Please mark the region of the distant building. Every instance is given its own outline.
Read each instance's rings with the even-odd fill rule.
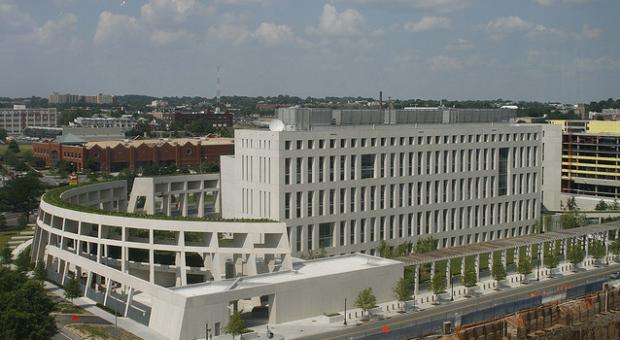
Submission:
[[[81,171],[88,165],[97,170],[116,172],[125,169],[133,170],[143,166],[158,164],[163,165],[174,165],[180,168],[190,167],[205,161],[219,163],[220,155],[230,155],[234,153],[234,141],[230,138],[195,138],[173,139],[127,140],[88,142],[84,139],[71,134],[66,134],[52,141],[40,143],[33,143],[33,157],[44,160],[47,166],[52,166],[61,159],[73,163],[76,170]]]
[[[28,109],[21,105],[17,105],[12,109],[4,108],[0,108],[0,129],[6,130],[7,134],[16,136],[21,134],[28,127],[57,127],[57,112],[55,108],[35,109]]]
[[[222,113],[218,114],[212,113],[166,112],[152,112],[151,115],[155,118],[161,120],[168,125],[176,124],[178,126],[183,126],[192,122],[203,121],[212,126],[218,128],[233,127],[233,115],[229,113]]]
[[[48,98],[49,104],[74,104],[83,103],[101,105],[107,105],[114,104],[116,98],[112,95],[108,95],[100,94],[92,96],[86,96],[70,94],[60,94],[54,91]]]
[[[100,116],[92,117],[78,117],[74,119],[74,124],[80,127],[93,128],[113,128],[111,127],[121,128],[125,130],[129,130],[135,127],[137,123],[131,115],[124,115],[120,117],[104,117]]]
[[[611,202],[620,199],[620,172],[617,168],[620,164],[620,121],[573,121],[553,120],[550,124],[559,125],[562,129],[561,140],[554,144],[554,149],[546,150],[545,154],[544,167],[548,169],[555,168],[558,176],[561,176],[561,182],[555,185],[555,194],[549,190],[545,191],[545,196],[558,194],[564,202],[570,197],[575,197],[578,205],[583,210],[592,210],[601,199]],[[555,155],[561,155],[561,160],[554,160]],[[559,206],[547,208],[559,209]]]

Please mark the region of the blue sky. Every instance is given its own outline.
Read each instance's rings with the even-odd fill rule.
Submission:
[[[52,91],[86,94],[104,93],[125,94],[215,96],[217,64],[221,66],[222,94],[227,95],[375,96],[381,91],[394,98],[503,99],[578,102],[618,97],[620,86],[620,26],[616,25],[620,1],[612,0],[211,0],[0,0],[0,41],[3,51],[0,55],[0,96],[46,96]]]

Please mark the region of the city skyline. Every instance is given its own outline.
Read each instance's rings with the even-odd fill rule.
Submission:
[[[612,38],[619,33],[612,16],[620,5],[609,0],[546,0],[506,1],[500,4],[472,0],[414,1],[336,0],[328,2],[263,0],[197,0],[91,1],[58,0],[47,2],[0,0],[0,39],[5,47],[0,62],[5,81],[0,86],[0,96],[46,96],[55,91],[62,93],[132,93],[156,96],[216,96],[216,67],[221,65],[222,95],[264,96],[286,94],[303,97],[346,96],[376,97],[379,90],[394,98],[506,99],[575,102],[613,98],[620,83],[620,45]]]

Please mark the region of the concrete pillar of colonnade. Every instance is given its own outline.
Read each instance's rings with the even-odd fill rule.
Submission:
[[[480,279],[480,254],[477,254],[475,257],[475,261],[474,265],[476,277],[476,279],[477,283]]]
[[[205,205],[204,206],[205,198],[204,200],[205,194],[204,192],[200,192],[198,195],[197,210],[198,210],[197,215],[199,217],[204,217]]]
[[[466,257],[462,257],[461,260],[461,266],[460,270],[461,278],[464,278],[465,274],[465,267]]]
[[[133,301],[134,288],[130,287],[128,292],[127,299],[123,316],[126,317],[127,317],[129,309]]]
[[[413,291],[414,299],[417,294],[418,296],[419,288],[419,276],[420,266],[419,264],[414,266],[414,286]]]

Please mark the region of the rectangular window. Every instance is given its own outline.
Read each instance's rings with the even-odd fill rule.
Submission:
[[[345,168],[346,170],[346,156],[341,156],[340,159],[340,180],[343,181],[346,179],[346,173]]]
[[[355,180],[356,178],[356,157],[355,155],[351,155],[351,159],[350,168],[351,172],[350,173],[350,180]]]
[[[507,195],[508,177],[508,158],[509,148],[499,148],[499,162],[498,185],[498,195],[501,196]]]
[[[302,197],[302,192],[297,192],[296,196],[296,216],[297,218],[301,218]]]
[[[351,213],[356,211],[355,208],[356,193],[356,189],[355,188],[351,188],[350,191],[350,211]]]
[[[318,168],[319,173],[319,177],[318,181],[321,182],[325,182],[324,172],[325,162],[325,158],[323,157],[319,157],[319,170]]]
[[[285,183],[286,185],[290,184],[291,168],[291,160],[290,158],[286,158],[285,161]]]
[[[285,217],[286,219],[290,219],[290,208],[291,194],[289,193],[285,193]]]
[[[341,188],[340,191],[340,202],[339,200],[340,206],[340,214],[345,213],[345,204],[346,190],[345,188]]]
[[[307,183],[312,183],[313,181],[313,165],[314,161],[313,157],[309,157],[307,160]]]
[[[375,176],[374,172],[375,166],[375,155],[373,154],[366,154],[361,156],[361,179],[365,179],[374,178]]]
[[[334,174],[335,158],[334,156],[330,156],[329,159],[329,181],[332,182],[334,181]]]
[[[334,189],[330,189],[329,194],[329,214],[334,214],[334,205],[335,195],[335,191]]]
[[[306,248],[310,250],[313,249],[313,225],[308,225],[307,228],[307,238],[308,248]]]
[[[307,216],[309,217],[313,216],[313,208],[314,192],[312,191],[308,191],[307,198],[308,202],[307,203]]]
[[[322,223],[320,224],[319,225],[319,248],[328,248],[333,246],[333,224],[331,223]]]
[[[296,161],[296,182],[297,184],[301,184],[302,180],[302,162],[303,164],[302,158],[297,158]]]

